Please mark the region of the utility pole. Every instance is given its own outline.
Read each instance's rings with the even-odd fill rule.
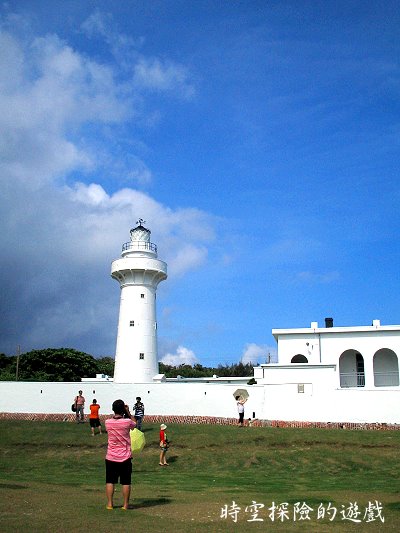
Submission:
[[[20,345],[17,345],[17,352],[16,369],[16,381],[18,381],[19,366],[20,352]]]

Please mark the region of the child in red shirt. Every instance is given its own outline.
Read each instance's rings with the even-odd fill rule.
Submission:
[[[169,463],[167,463],[166,458],[166,453],[169,447],[169,442],[166,435],[165,431],[168,427],[164,424],[161,424],[160,429],[160,456],[159,465],[162,466],[169,466]]]

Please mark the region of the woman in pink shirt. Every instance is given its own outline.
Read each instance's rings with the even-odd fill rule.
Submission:
[[[114,414],[112,418],[106,420],[105,424],[108,436],[108,443],[107,452],[105,460],[106,468],[106,485],[107,509],[113,509],[113,497],[115,488],[115,484],[119,481],[122,486],[123,502],[122,509],[127,510],[129,505],[129,501],[131,489],[132,459],[130,434],[130,430],[135,428],[136,425],[128,407],[123,400],[114,400],[112,407]]]

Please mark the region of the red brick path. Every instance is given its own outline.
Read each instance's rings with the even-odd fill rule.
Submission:
[[[268,420],[245,420],[245,425],[256,427],[304,428],[340,429],[361,430],[400,430],[400,424],[370,423],[334,422],[336,423],[324,422],[308,422],[290,421]],[[175,416],[171,415],[167,416],[155,415],[145,417],[146,422],[155,423],[177,424],[236,425],[238,420],[234,418],[188,416]],[[75,413],[57,414],[39,414],[17,413],[3,413],[0,413],[0,420],[17,420],[40,421],[67,422],[75,422]],[[101,415],[100,418],[103,422],[109,416]]]

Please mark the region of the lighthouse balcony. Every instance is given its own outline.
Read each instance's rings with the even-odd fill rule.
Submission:
[[[157,254],[157,246],[154,244],[149,242],[143,241],[129,241],[122,246],[122,252],[124,253],[131,251],[144,251],[151,252],[155,254]]]

